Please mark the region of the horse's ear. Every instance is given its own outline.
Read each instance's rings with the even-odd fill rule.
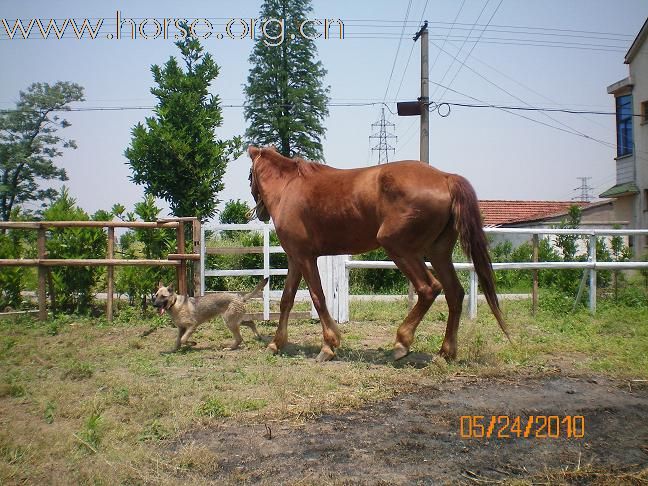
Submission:
[[[248,155],[252,158],[256,157],[260,151],[260,149],[259,148],[254,146],[255,145],[249,145],[247,151],[248,151]]]

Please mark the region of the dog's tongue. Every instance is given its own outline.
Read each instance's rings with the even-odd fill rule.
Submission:
[[[165,313],[165,309],[164,307],[160,307],[158,311],[160,316],[164,314]]]

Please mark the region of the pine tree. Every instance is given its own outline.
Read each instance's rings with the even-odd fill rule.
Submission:
[[[325,132],[323,121],[328,115],[329,86],[323,86],[323,79],[326,73],[320,60],[316,60],[315,28],[311,22],[303,25],[303,36],[299,31],[299,26],[308,16],[312,9],[310,0],[264,0],[259,16],[263,19],[283,19],[283,42],[268,42],[262,35],[257,41],[249,60],[252,65],[245,88],[246,100],[244,114],[249,124],[246,135],[251,142],[260,145],[275,145],[282,154],[289,157],[297,155],[314,160],[323,160],[322,140]],[[280,27],[276,21],[267,24],[268,35],[272,37],[281,35]],[[275,43],[280,45],[267,45]]]
[[[69,122],[55,113],[70,110],[69,103],[83,101],[83,88],[77,84],[69,82],[58,82],[53,85],[46,83],[32,83],[25,92],[21,91],[15,109],[0,113],[0,220],[7,221],[17,207],[27,203],[40,202],[45,207],[45,201],[55,199],[59,192],[53,188],[45,188],[43,182],[51,180],[67,180],[66,170],[54,165],[54,159],[61,156],[63,148],[76,148],[75,140],[66,140],[58,134],[59,130],[71,126]]]
[[[218,202],[217,195],[224,187],[222,180],[228,160],[237,157],[240,152],[240,137],[224,141],[215,139],[215,129],[223,124],[219,98],[209,93],[209,85],[218,76],[219,68],[209,53],[204,53],[198,39],[187,36],[176,43],[185,65],[184,70],[172,56],[163,67],[153,65],[151,69],[156,85],[150,92],[158,98],[154,116],[146,119],[146,125],[139,123],[133,128],[131,145],[125,152],[133,173],[131,178],[135,183],[144,185],[147,193],[166,200],[170,205],[173,214],[177,216],[195,216],[204,221],[214,216]]]

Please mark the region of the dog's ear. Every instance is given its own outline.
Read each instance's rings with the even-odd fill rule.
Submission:
[[[163,287],[163,284],[161,280],[159,280],[157,284],[157,288],[159,288]]]
[[[171,283],[167,288],[171,294],[172,293],[174,292],[174,283]]]

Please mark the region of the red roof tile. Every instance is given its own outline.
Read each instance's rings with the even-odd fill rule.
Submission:
[[[480,200],[479,204],[483,217],[485,226],[499,226],[505,224],[518,223],[526,221],[532,221],[568,212],[569,206],[576,205],[582,207],[588,205],[584,202],[568,201],[531,201],[497,200]]]

